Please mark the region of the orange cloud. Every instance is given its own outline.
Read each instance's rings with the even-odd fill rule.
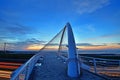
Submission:
[[[86,46],[82,45],[83,46],[80,45],[76,47],[83,50],[99,50],[112,49],[120,49],[120,45],[118,44],[114,44],[110,43],[112,44],[100,45],[90,45]],[[30,45],[24,49],[29,50],[41,50],[39,49],[43,48],[44,45]],[[52,46],[48,46],[44,49],[47,50],[56,50],[60,47],[58,45],[54,46],[56,45]],[[66,51],[67,47],[62,47],[62,51],[64,48]]]
[[[39,50],[44,46],[42,45],[30,45],[24,49],[28,50]]]
[[[28,50],[41,50],[39,49],[43,48],[44,45],[30,45],[25,49]],[[54,50],[58,49],[59,46],[48,46],[44,48],[46,49],[44,50]]]

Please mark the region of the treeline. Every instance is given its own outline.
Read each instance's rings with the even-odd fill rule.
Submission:
[[[36,52],[32,51],[9,51],[3,52],[5,51],[0,51],[0,58],[9,59],[28,59],[32,57]]]

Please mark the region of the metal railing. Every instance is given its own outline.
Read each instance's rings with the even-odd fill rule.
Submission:
[[[27,62],[17,69],[11,74],[11,76],[10,80],[28,80],[33,69],[36,63],[40,57],[41,57],[39,53],[30,58]]]
[[[82,56],[79,55],[78,57],[81,67],[82,68],[89,71],[102,76],[107,78],[111,78],[112,76],[112,78],[119,77],[120,75],[120,60],[110,59],[98,58],[94,57]],[[68,57],[63,55],[59,56],[66,61],[68,60]]]
[[[83,68],[90,71],[99,75],[100,75],[107,77],[105,76],[109,77],[107,76],[112,77],[119,77],[120,75],[120,60],[107,59],[99,58],[90,57],[84,56],[79,56],[79,58],[81,62],[82,65],[80,66]]]

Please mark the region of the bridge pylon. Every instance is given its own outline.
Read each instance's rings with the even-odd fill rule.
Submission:
[[[67,73],[69,77],[78,77],[80,74],[80,70],[79,63],[76,50],[76,46],[74,37],[72,29],[70,24],[68,23],[66,24],[68,36],[68,69]]]

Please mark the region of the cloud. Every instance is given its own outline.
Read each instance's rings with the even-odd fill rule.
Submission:
[[[102,43],[98,45],[98,44],[86,43],[78,43],[75,45],[80,46],[91,47],[104,46],[116,45],[120,45],[120,43]]]
[[[109,0],[74,0],[74,3],[76,7],[78,13],[81,14],[87,13],[91,13],[101,8],[102,8],[110,3]]]
[[[25,18],[22,17],[26,17],[26,19],[30,18],[31,19],[33,18],[30,16],[36,17],[32,15],[35,14],[33,15],[38,15],[39,18],[40,14],[44,14],[45,11],[45,14],[47,10],[48,12],[46,13],[50,13],[51,15],[51,13],[56,15],[56,13],[60,13],[58,15],[61,13],[62,14],[64,13],[68,15],[71,13],[73,14],[76,13],[82,14],[87,13],[91,13],[101,8],[102,8],[110,3],[110,1],[108,0],[50,0],[52,1],[47,0],[41,1],[43,0],[16,0],[18,1],[13,0],[15,1],[11,1],[9,2],[8,0],[9,5],[7,4],[5,5],[8,5],[7,9],[4,9],[0,10],[0,13],[2,13],[3,17],[8,19],[12,21],[13,20],[19,20],[17,19],[21,20],[20,19],[24,20]],[[16,7],[13,7],[14,5],[13,6],[14,2]],[[30,14],[27,14],[28,13]]]
[[[117,45],[120,45],[120,43],[117,43]]]
[[[117,34],[111,34],[100,36],[102,38],[111,38],[116,37],[120,37],[120,33],[115,33]]]
[[[6,28],[6,30],[9,32],[15,34],[13,33],[18,34],[27,34],[31,33],[31,31],[29,27],[19,24],[15,24],[13,25],[9,25],[11,26]]]
[[[47,42],[45,41],[41,41],[37,39],[34,38],[28,39],[24,41],[19,42],[21,41],[15,42],[7,43],[7,49],[10,50],[26,50],[26,48],[32,45],[38,45],[39,46],[44,44],[45,43]]]
[[[25,45],[38,44],[42,44],[47,42],[45,41],[41,41],[37,39],[33,38],[29,39],[28,39],[24,41],[19,42],[21,41],[19,41],[14,43],[8,43],[8,44],[21,45]]]
[[[3,44],[5,41],[7,44],[7,45],[8,50],[23,50],[27,47],[31,45],[40,45],[45,43],[47,41],[41,41],[35,38],[29,38],[32,34],[32,37],[34,33],[36,35],[34,31],[35,29],[33,31],[32,27],[26,26],[22,24],[10,22],[6,21],[8,20],[2,19],[0,17],[0,23],[1,27],[0,32],[0,44]]]
[[[87,28],[89,31],[94,32],[95,32],[95,28],[91,25],[88,25]]]
[[[93,24],[86,24],[78,26],[77,26],[76,30],[79,32],[86,32],[84,33],[89,32],[91,33],[92,31],[93,33],[97,30],[96,29]]]
[[[37,39],[33,38],[29,39],[28,38],[25,42],[25,43],[36,44],[42,44],[47,42],[45,41],[41,41]]]
[[[0,39],[12,38],[14,37],[6,36],[0,36]]]
[[[19,34],[21,35],[22,34],[26,35],[24,34],[29,34],[33,31],[32,30],[29,26],[25,26],[22,24],[9,22],[7,20],[1,19],[0,20],[1,29],[0,32],[1,34],[5,33],[6,34],[11,34],[9,33],[14,34],[16,35]]]
[[[111,38],[120,37],[120,33],[112,33],[114,34],[110,34],[102,35],[97,37],[91,38],[86,39],[88,40],[94,40],[106,38]]]
[[[85,26],[88,32],[88,30],[91,32],[95,32],[95,29],[93,25],[92,24],[89,24],[85,25]]]
[[[3,18],[11,18],[11,20],[15,18],[18,18],[23,15],[22,14],[21,12],[17,10],[13,10],[10,8],[9,10],[9,8],[6,10],[2,9],[4,10],[0,10],[0,14],[4,16]]]
[[[77,49],[78,48],[82,50],[109,50],[107,49],[113,50],[120,49],[120,43],[103,43],[99,45],[95,44],[97,45],[89,43],[78,43],[77,45]]]
[[[80,46],[92,46],[92,44],[88,43],[78,43],[75,45]]]
[[[16,37],[3,35],[0,35],[0,44],[6,43],[10,43],[19,41]]]
[[[80,46],[104,46],[106,44],[96,45],[95,45],[91,43],[78,43],[75,45]]]
[[[120,43],[108,43],[110,44],[104,43],[107,45],[120,45]]]

